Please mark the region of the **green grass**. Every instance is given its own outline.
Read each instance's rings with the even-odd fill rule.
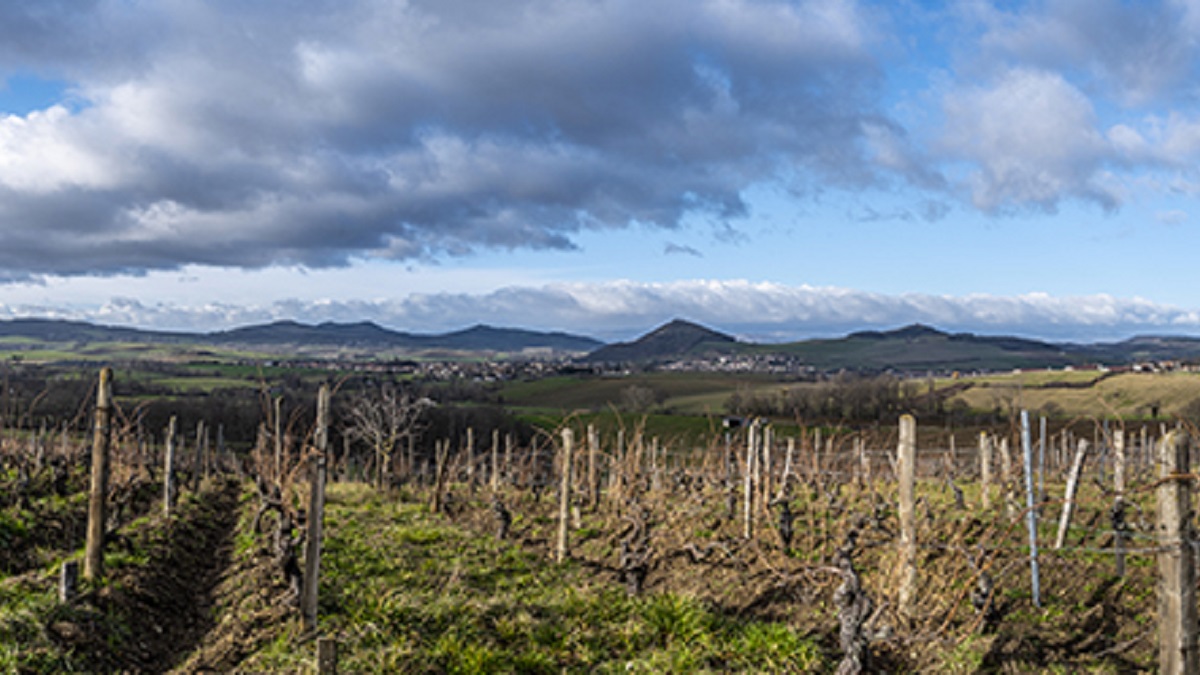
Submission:
[[[622,407],[624,392],[632,387],[648,388],[662,397],[662,402],[653,407],[658,410],[675,408],[680,402],[690,402],[698,398],[717,396],[722,401],[739,388],[759,388],[765,386],[778,386],[770,376],[763,376],[703,373],[645,373],[620,377],[562,376],[506,384],[500,392],[507,404],[520,407],[553,409],[563,411],[587,410],[596,411],[612,407]]]
[[[365,486],[343,484],[330,486],[320,607],[322,633],[340,636],[341,667],[348,672],[543,673],[578,672],[623,673],[737,671],[748,672],[821,670],[829,665],[816,644],[799,637],[782,624],[746,621],[725,615],[699,600],[671,593],[631,599],[614,583],[600,583],[575,564],[554,565],[512,545],[466,532],[428,514],[423,506],[411,502],[384,500]],[[251,670],[284,671],[306,666],[310,650],[301,648],[294,638],[278,639],[242,665]]]
[[[1006,409],[1014,403],[1032,411],[1052,408],[1061,417],[1097,418],[1118,416],[1127,419],[1145,419],[1156,405],[1161,416],[1168,418],[1186,414],[1188,405],[1200,399],[1200,373],[1168,373],[1158,374],[1124,373],[1102,379],[1095,373],[1049,372],[966,378],[960,382],[976,384],[953,399],[963,401],[971,408],[977,410]],[[1091,386],[1068,388],[1052,385],[1060,382],[1095,383]]]

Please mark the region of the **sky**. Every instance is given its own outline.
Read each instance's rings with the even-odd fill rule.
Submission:
[[[215,330],[270,321],[372,321],[397,330],[435,334],[481,323],[626,340],[674,318],[687,318],[750,340],[782,341],[923,323],[946,330],[1082,341],[1121,339],[1140,334],[1200,334],[1200,208],[1200,0],[1063,0],[986,2],[701,0],[18,0],[0,3],[0,319],[33,316],[172,330]]]

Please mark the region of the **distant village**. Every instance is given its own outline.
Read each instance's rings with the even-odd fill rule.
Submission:
[[[576,357],[540,355],[536,358],[449,360],[421,360],[370,361],[358,359],[330,359],[288,360],[286,366],[294,368],[402,375],[428,381],[446,381],[463,379],[486,382],[495,382],[569,375],[621,376],[642,372],[671,372],[755,374],[803,378],[817,377],[824,371],[793,356],[778,354],[754,354],[670,359],[642,364],[589,362]],[[1012,369],[1013,373],[1058,370],[1062,372],[1093,371],[1104,373],[1147,373],[1200,372],[1200,364],[1173,360],[1163,360],[1120,365],[1095,364],[1036,369]],[[910,377],[962,377],[988,374],[996,371],[890,371],[895,374]],[[262,365],[283,365],[274,361]]]

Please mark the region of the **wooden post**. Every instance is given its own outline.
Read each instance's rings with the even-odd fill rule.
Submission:
[[[1115,429],[1112,433],[1112,440],[1114,456],[1113,476],[1114,482],[1114,489],[1118,496],[1123,495],[1126,485],[1127,467],[1124,429]]]
[[[760,488],[761,489],[760,508],[764,513],[769,513],[771,494],[772,480],[774,431],[772,426],[768,425],[763,429],[762,454],[762,464]]]
[[[1047,432],[1047,418],[1042,415],[1039,419],[1039,440],[1038,463],[1038,496],[1037,503],[1042,504],[1045,500],[1045,476]]]
[[[915,505],[916,429],[916,422],[914,416],[905,414],[900,419],[898,454],[899,499],[898,513],[900,524],[900,563],[899,612],[904,621],[911,621],[914,615],[913,607],[917,583],[917,569],[916,565],[917,547]]]
[[[1008,518],[1012,518],[1016,515],[1015,512],[1014,482],[1012,476],[1012,459],[1010,449],[1009,440],[1006,436],[999,439],[999,446],[1001,466],[1001,479],[1003,486],[1003,492],[1005,503],[1005,512]]]
[[[558,533],[556,549],[556,562],[561,563],[565,561],[569,553],[568,544],[568,523],[572,482],[573,431],[569,428],[563,428],[562,433],[562,449],[560,470],[561,474],[559,511],[558,518]]]
[[[1159,672],[1170,675],[1181,674],[1191,675],[1200,672],[1200,654],[1197,650],[1197,624],[1196,577],[1192,547],[1188,539],[1188,531],[1192,513],[1190,480],[1185,476],[1189,471],[1190,439],[1178,430],[1165,435],[1160,444],[1160,482],[1157,489],[1157,526],[1161,551],[1158,556],[1159,582],[1158,612],[1159,618]]]
[[[820,486],[822,480],[820,454],[821,456],[822,435],[820,427],[814,428],[813,443],[813,484]]]
[[[277,396],[274,401],[274,465],[275,473],[274,477],[278,485],[282,483],[283,461],[283,450],[284,446],[282,412],[282,406],[283,400],[282,396]]]
[[[732,479],[731,440],[730,422],[727,417],[725,421],[723,463],[723,483],[728,488],[731,484]]]
[[[956,459],[957,457],[956,440],[954,434],[950,433],[948,441],[948,448],[946,454],[946,467],[947,477],[952,480],[956,476],[957,463]]]
[[[59,585],[59,602],[63,604],[67,604],[73,601],[77,593],[79,570],[79,565],[77,560],[68,560],[63,562],[60,568]]]
[[[106,522],[106,504],[109,475],[109,459],[111,436],[112,393],[111,389],[112,369],[105,367],[100,371],[95,418],[94,437],[92,448],[92,465],[84,571],[84,578],[88,580],[98,580],[103,578],[103,553]]]
[[[594,509],[598,503],[599,488],[598,484],[597,467],[597,457],[599,449],[599,435],[594,425],[589,424],[587,428],[588,455],[587,462],[587,475],[588,503],[589,507]]]
[[[1142,425],[1140,432],[1139,459],[1139,476],[1141,468],[1149,463],[1150,452],[1149,451],[1147,426]]]
[[[656,436],[651,438],[651,478],[652,490],[657,491],[661,491],[661,482],[659,458],[659,438]]]
[[[207,439],[207,429],[204,421],[200,420],[197,424],[196,435],[196,452],[195,463],[196,471],[193,479],[198,488],[200,478],[207,478],[208,474],[207,459],[208,446]]]
[[[788,487],[795,448],[795,437],[791,437],[787,438],[785,461],[778,492],[778,499],[783,499],[787,497]]]
[[[434,484],[430,502],[430,511],[435,514],[440,512],[442,507],[442,495],[447,478],[450,448],[449,440],[435,440],[435,451]]]
[[[1029,416],[1027,411],[1021,410],[1021,438],[1025,476],[1026,500],[1026,516],[1030,549],[1031,586],[1033,603],[1035,607],[1041,607],[1040,596],[1040,580],[1038,560],[1037,523],[1037,512],[1034,507],[1035,501],[1034,484],[1034,470]]]
[[[611,473],[613,479],[610,484],[615,480],[615,486],[623,492],[623,488],[624,482],[623,477],[625,476],[626,466],[625,430],[622,428],[617,431],[616,463],[617,469]]]
[[[862,484],[864,488],[871,483],[871,462],[866,450],[865,440],[860,436],[855,439],[858,450],[859,460],[862,472]]]
[[[467,480],[468,485],[473,491],[476,486],[475,467],[476,461],[474,437],[473,427],[468,427],[466,433]]]
[[[744,512],[743,537],[748,540],[753,535],[753,501],[755,468],[759,427],[759,420],[755,419],[750,425],[747,438],[746,467],[744,479]]]
[[[505,435],[505,457],[504,462],[505,482],[512,484],[514,474],[512,464],[512,460],[514,441],[513,435],[509,433]]]
[[[337,640],[333,638],[324,637],[317,640],[317,671],[318,675],[336,675],[338,670],[338,661]]]
[[[493,494],[498,491],[500,482],[499,449],[500,442],[499,439],[499,429],[493,429],[491,451],[491,468],[490,483]]]
[[[308,525],[302,595],[302,621],[305,632],[315,630],[317,625],[317,608],[323,521],[324,497],[327,465],[328,437],[330,410],[330,391],[328,385],[322,385],[319,391],[317,405],[317,424],[314,436],[315,451],[315,465],[310,468],[310,501],[307,526]]]
[[[1116,429],[1113,433],[1114,471],[1114,484],[1116,495],[1112,511],[1112,520],[1114,536],[1115,562],[1115,572],[1118,577],[1124,577],[1126,570],[1126,549],[1125,504],[1124,497],[1127,469],[1127,458],[1124,429]]]
[[[174,476],[177,428],[177,418],[173,414],[170,418],[167,431],[164,472],[164,495],[163,512],[165,517],[169,517],[174,502],[176,489]]]
[[[1075,505],[1075,499],[1084,462],[1088,447],[1088,442],[1084,439],[1079,439],[1078,447],[1068,478],[1066,493],[1058,531],[1055,543],[1055,549],[1060,550],[1065,544],[1068,529]]]
[[[986,432],[980,431],[979,444],[981,495],[981,505],[983,510],[987,510],[991,507],[990,491],[992,460],[991,442]]]

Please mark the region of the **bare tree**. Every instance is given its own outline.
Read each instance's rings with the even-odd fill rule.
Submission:
[[[395,454],[408,439],[415,436],[420,430],[423,412],[434,403],[425,398],[418,398],[407,392],[399,391],[393,384],[384,384],[378,390],[360,395],[349,409],[349,425],[346,433],[353,439],[360,440],[370,446],[375,456],[377,472],[375,485],[380,489],[386,485],[389,471]]]

